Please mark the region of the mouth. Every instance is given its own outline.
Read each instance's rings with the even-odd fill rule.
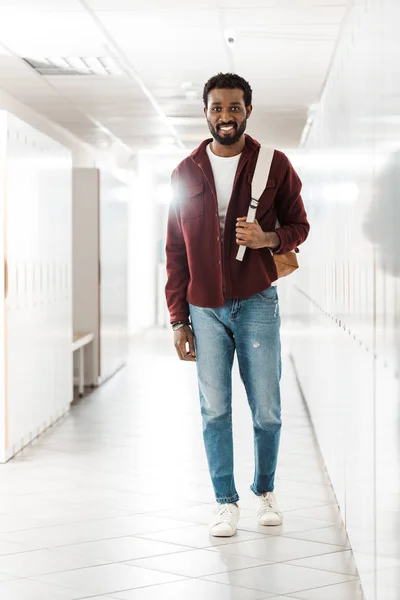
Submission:
[[[236,129],[236,124],[229,124],[227,125],[219,125],[218,127],[218,131],[221,131],[227,133],[233,133]]]

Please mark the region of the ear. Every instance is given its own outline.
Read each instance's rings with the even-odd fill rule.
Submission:
[[[250,118],[252,111],[253,108],[252,105],[250,105],[246,107],[247,118]]]
[[[204,107],[204,115],[207,116],[207,107]]]

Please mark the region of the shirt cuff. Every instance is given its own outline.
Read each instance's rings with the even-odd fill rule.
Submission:
[[[276,248],[272,249],[272,253],[277,254],[284,253],[286,244],[286,235],[283,229],[279,228],[274,230],[274,231],[278,236],[279,240],[279,244]]]
[[[189,323],[190,321],[189,315],[189,311],[185,311],[187,312],[175,313],[170,315],[170,323],[171,325],[179,321],[185,321]]]

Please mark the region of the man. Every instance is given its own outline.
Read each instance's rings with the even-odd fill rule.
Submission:
[[[246,223],[246,217],[251,197],[251,182],[257,160],[260,144],[244,133],[252,110],[252,91],[249,83],[237,75],[221,73],[207,81],[204,90],[204,112],[213,138],[205,141],[175,169],[172,175],[173,199],[170,207],[167,236],[167,274],[166,295],[177,353],[182,361],[196,361],[205,446],[211,478],[218,506],[210,525],[210,534],[214,536],[233,536],[236,532],[239,517],[238,496],[234,480],[231,405],[231,369],[236,350],[242,380],[245,386],[254,426],[255,472],[251,489],[260,499],[258,522],[265,526],[281,525],[282,517],[273,492],[281,428],[280,378],[281,374],[280,339],[280,320],[276,285],[277,273],[272,254],[293,250],[307,238],[309,226],[300,193],[301,182],[284,153],[275,151],[266,187],[260,199],[255,223]],[[235,260],[239,246],[247,246],[243,261]],[[281,227],[275,228],[277,217]]]

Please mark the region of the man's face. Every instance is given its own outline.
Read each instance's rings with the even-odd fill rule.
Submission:
[[[215,140],[222,145],[232,145],[238,142],[246,130],[247,122],[252,110],[251,106],[245,106],[243,89],[214,89],[209,93],[208,100],[208,107],[204,109],[210,131]]]

